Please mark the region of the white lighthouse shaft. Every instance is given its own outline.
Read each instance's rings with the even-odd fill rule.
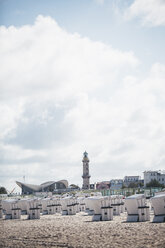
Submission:
[[[86,152],[84,152],[83,157],[83,161],[82,159],[83,165],[83,173],[82,177],[83,179],[83,183],[82,188],[85,189],[89,189],[90,187],[90,181],[89,168],[89,164],[88,153]]]

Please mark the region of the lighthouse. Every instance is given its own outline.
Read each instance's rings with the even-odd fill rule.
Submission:
[[[89,167],[89,162],[88,153],[85,151],[83,155],[83,161],[82,159],[83,165],[83,176],[82,174],[83,182],[82,189],[89,189],[90,187],[90,182]]]

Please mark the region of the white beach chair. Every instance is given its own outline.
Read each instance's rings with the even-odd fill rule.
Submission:
[[[89,198],[91,197],[85,197],[84,201],[85,205],[85,212],[89,215],[91,215],[90,204]],[[93,213],[92,214],[93,216]]]
[[[79,208],[80,212],[84,212],[86,209],[85,198],[84,197],[80,197],[77,199],[79,203]]]
[[[77,203],[75,198],[70,198],[67,203],[67,209],[68,215],[75,215],[77,211]]]
[[[12,208],[13,204],[16,204],[17,202],[17,200],[15,199],[8,199],[10,200],[6,200],[2,201],[2,207],[4,211],[5,217],[5,219],[12,219]]]
[[[54,201],[55,213],[61,213],[62,209],[62,206],[60,202],[60,198],[55,198]]]
[[[13,203],[12,206],[12,219],[21,219],[21,210],[18,206],[17,202],[15,203]]]
[[[144,195],[145,194],[136,194],[138,195],[133,195],[126,198],[125,200],[125,204],[127,211],[127,222],[147,221],[150,220],[149,210],[149,206],[146,205],[146,199]]]
[[[151,198],[151,204],[154,210],[154,215],[153,222],[165,222],[165,194],[159,194]]]
[[[18,208],[22,209],[21,210],[21,215],[27,215],[29,212],[29,203],[28,205],[29,198],[24,199],[18,200],[17,204]]]
[[[120,215],[121,211],[121,200],[120,196],[116,195],[112,195],[111,198],[111,205],[113,208],[113,215]]]
[[[29,207],[30,205],[29,210],[29,219],[40,219],[40,207],[38,207],[38,203],[39,204],[37,200],[33,199],[34,200],[29,201]]]
[[[3,218],[3,211],[2,204],[2,200],[0,200],[0,218]]]
[[[93,196],[95,197],[91,197],[87,198],[89,202],[89,204],[88,202],[89,206],[90,212],[92,209],[93,215],[92,221],[100,221],[101,219],[101,213],[102,215],[101,208],[101,202],[103,198],[102,196]]]
[[[101,202],[101,220],[104,221],[113,220],[113,207],[111,205],[111,197],[104,197]]]
[[[55,207],[54,202],[51,198],[47,203],[47,211],[48,215],[51,214],[55,214]]]
[[[72,196],[68,196],[66,197],[61,199],[62,211],[62,215],[68,215],[68,209],[69,211],[69,213],[70,215],[72,210],[69,210],[73,208],[69,208],[69,206],[73,204],[73,197]]]
[[[41,205],[42,209],[42,215],[47,215],[48,214],[48,210],[47,206],[49,205],[50,198],[45,198],[41,200],[41,203],[42,207]]]

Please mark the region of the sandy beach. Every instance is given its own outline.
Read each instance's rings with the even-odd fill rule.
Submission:
[[[37,220],[26,220],[24,215],[21,220],[0,220],[0,247],[66,247],[82,248],[86,247],[90,248],[95,247],[104,247],[117,248],[134,247],[138,248],[149,247],[154,247],[165,248],[165,223],[140,222],[138,223],[126,223],[126,212],[120,216],[115,216],[113,221],[101,222],[92,222],[92,217],[87,215],[84,213],[79,213],[74,216],[49,215],[41,216],[41,219]]]

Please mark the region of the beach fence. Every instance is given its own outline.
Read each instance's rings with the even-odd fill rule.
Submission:
[[[115,189],[105,189],[100,191],[102,195],[102,196],[119,195],[124,195],[122,196],[126,197],[137,194],[144,194],[147,198],[155,196],[156,193],[161,191],[163,189],[161,188],[156,187],[152,187],[150,188],[131,188]]]
[[[140,191],[139,190],[139,189],[130,188],[126,188],[124,189],[115,189],[117,190],[113,189],[114,190],[110,189],[102,190],[100,191],[103,196],[119,195],[125,196],[126,197],[134,194]]]

